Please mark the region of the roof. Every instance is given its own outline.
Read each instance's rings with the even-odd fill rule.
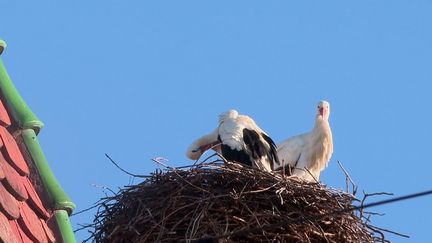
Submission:
[[[0,239],[5,242],[75,242],[73,231],[68,217],[76,207],[61,187],[52,172],[41,149],[36,136],[44,125],[32,112],[16,90],[0,58]],[[7,44],[0,39],[0,55],[4,50]]]

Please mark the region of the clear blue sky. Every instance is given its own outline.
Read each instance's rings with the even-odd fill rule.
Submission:
[[[105,194],[93,184],[115,189],[129,183],[131,179],[117,169],[105,158],[104,153],[108,153],[127,170],[139,174],[148,174],[157,167],[150,158],[162,156],[170,160],[170,165],[176,166],[190,163],[185,157],[184,152],[189,143],[216,126],[218,113],[233,108],[251,116],[278,142],[293,135],[308,131],[312,127],[316,103],[323,98],[329,100],[332,106],[331,123],[333,131],[335,150],[328,168],[322,175],[322,181],[331,187],[344,188],[345,179],[336,162],[341,161],[362,190],[369,192],[391,192],[400,195],[432,188],[432,161],[430,157],[432,130],[432,2],[424,0],[414,1],[383,1],[259,1],[151,1],[113,1],[35,2],[1,1],[0,35],[9,45],[2,57],[9,73],[21,94],[45,125],[39,137],[50,164],[61,184],[77,205],[77,212],[90,206]],[[432,221],[432,196],[373,209],[387,215],[373,219],[375,225],[411,235],[411,239],[388,236],[396,242],[425,242],[429,240]],[[93,211],[72,218],[74,226],[92,221]],[[87,237],[86,231],[76,234],[79,241]]]

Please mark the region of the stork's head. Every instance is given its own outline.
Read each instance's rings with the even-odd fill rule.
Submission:
[[[323,117],[322,118],[327,120],[329,118],[330,112],[330,103],[324,100],[322,101],[320,101],[317,106],[317,116]]]
[[[234,119],[238,117],[238,111],[237,111],[233,109],[232,109],[228,111],[223,113],[219,116],[219,123],[221,123],[227,119]]]

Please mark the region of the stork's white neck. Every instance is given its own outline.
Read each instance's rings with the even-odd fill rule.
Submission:
[[[324,134],[329,128],[328,117],[327,119],[324,117],[318,114],[316,117],[314,127],[312,133],[319,136],[320,135]]]

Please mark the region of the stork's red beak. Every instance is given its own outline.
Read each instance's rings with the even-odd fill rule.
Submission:
[[[201,146],[196,149],[199,149],[202,153],[204,152],[209,149],[210,149],[215,146],[219,144],[219,141],[214,141],[214,142],[207,144]]]
[[[324,115],[325,112],[323,107],[322,106],[319,110],[321,116],[325,116]]]

